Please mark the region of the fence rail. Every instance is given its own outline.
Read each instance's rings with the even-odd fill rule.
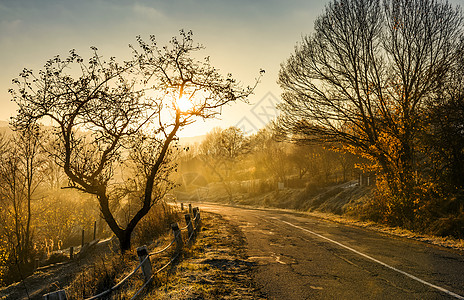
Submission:
[[[174,261],[180,257],[184,243],[182,237],[182,230],[187,229],[186,243],[188,244],[193,241],[196,234],[201,227],[201,219],[198,207],[192,208],[191,204],[189,204],[189,213],[184,215],[186,223],[186,227],[179,228],[177,223],[170,224],[174,236],[171,242],[161,250],[149,253],[146,245],[137,248],[137,253],[140,263],[126,276],[119,282],[117,284],[106,290],[85,300],[95,300],[108,295],[119,289],[126,282],[141,268],[144,278],[144,282],[141,288],[133,295],[131,299],[135,299],[149,283],[153,281],[155,275],[161,272],[174,262]],[[170,261],[160,268],[153,272],[151,264],[150,257],[165,252],[175,244],[177,246],[173,256]],[[44,300],[67,300],[66,290],[60,290],[44,295]],[[181,209],[183,212],[183,203],[181,203]],[[191,213],[193,213],[193,218],[191,218]],[[149,246],[155,243],[153,241]]]

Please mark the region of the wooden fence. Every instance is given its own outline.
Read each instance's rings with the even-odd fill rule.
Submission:
[[[184,244],[182,236],[182,231],[187,230],[187,234],[185,244],[191,243],[194,239],[201,226],[201,221],[200,212],[197,207],[193,208],[189,203],[189,213],[184,215],[186,223],[185,227],[180,228],[177,223],[171,224],[171,229],[174,237],[170,243],[161,250],[155,252],[149,253],[146,245],[137,248],[136,250],[139,261],[139,265],[118,283],[105,291],[86,299],[87,300],[94,300],[102,297],[111,295],[112,293],[120,288],[140,269],[143,275],[144,283],[140,289],[133,295],[131,299],[135,299],[148,284],[153,281],[155,275],[163,271],[177,259],[181,255]],[[166,251],[175,245],[174,255],[169,262],[159,269],[154,271],[152,269],[150,258],[152,256],[160,254]],[[67,300],[66,290],[60,290],[44,295],[44,300]],[[181,208],[183,211],[183,203],[181,203]],[[193,218],[192,220],[191,214],[193,214]]]
[[[86,251],[90,249],[101,240],[96,238],[97,225],[97,221],[94,221],[93,226],[93,239],[88,242],[85,242],[85,231],[86,230],[82,229],[81,234],[81,244],[76,246],[72,246],[62,249],[61,247],[62,243],[61,239],[58,243],[58,247],[55,251],[52,239],[48,245],[45,239],[45,251],[44,255],[45,257],[41,259],[37,257],[34,260],[34,271],[42,271],[56,266],[70,263],[74,258],[85,255]],[[50,262],[49,258],[56,254],[61,255],[68,255],[70,260],[64,260],[60,257],[57,262]]]

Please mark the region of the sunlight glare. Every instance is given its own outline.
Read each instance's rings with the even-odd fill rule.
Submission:
[[[193,104],[190,100],[186,95],[184,95],[178,99],[177,102],[177,106],[181,112],[186,112],[192,109],[193,108]]]

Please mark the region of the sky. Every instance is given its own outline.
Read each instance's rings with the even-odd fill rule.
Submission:
[[[250,104],[241,103],[223,108],[220,120],[204,122],[200,120],[182,131],[179,135],[192,136],[204,134],[213,127],[239,126],[245,131],[250,132],[262,127],[276,114],[274,104],[279,101],[281,91],[276,82],[280,65],[291,53],[297,41],[312,30],[315,18],[323,11],[324,2],[312,0],[269,1],[185,0],[160,1],[84,0],[0,0],[0,120],[6,121],[16,113],[16,104],[12,101],[7,89],[14,87],[10,82],[25,67],[38,71],[47,60],[57,54],[65,57],[70,49],[76,49],[81,56],[90,57],[90,46],[95,46],[104,57],[114,56],[121,59],[131,54],[127,44],[134,43],[137,35],[148,38],[150,34],[155,35],[160,44],[164,44],[181,29],[192,30],[194,34],[194,41],[205,45],[203,56],[210,56],[212,65],[220,69],[221,74],[231,73],[245,86],[253,84],[261,68],[267,71],[250,99]]]
[[[279,102],[281,91],[276,82],[280,66],[292,53],[295,45],[303,36],[312,32],[315,19],[321,15],[328,0],[234,0],[174,0],[168,1],[149,0],[0,0],[0,120],[6,121],[16,113],[16,104],[11,101],[8,89],[13,87],[11,82],[24,67],[38,71],[48,59],[56,55],[66,56],[70,49],[74,49],[85,58],[91,55],[90,47],[95,46],[104,57],[114,56],[122,60],[131,54],[127,44],[134,43],[137,35],[147,38],[154,34],[161,45],[166,44],[171,37],[177,35],[180,29],[193,30],[194,41],[205,45],[203,56],[210,56],[212,65],[220,69],[223,74],[231,73],[245,85],[252,85],[261,68],[267,71],[250,99],[250,104],[239,103],[223,108],[220,120],[198,121],[182,131],[180,136],[196,136],[204,134],[214,127],[237,126],[247,133],[251,133],[262,127],[277,114],[275,104]],[[462,4],[463,0],[451,0],[455,4]]]

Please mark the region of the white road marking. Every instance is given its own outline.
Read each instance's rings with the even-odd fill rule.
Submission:
[[[361,256],[377,263],[381,265],[404,275],[423,284],[438,290],[445,293],[458,299],[464,300],[464,296],[457,294],[446,289],[428,282],[406,272],[389,265],[370,256],[354,249],[341,243],[309,230],[300,226],[284,221],[274,217],[271,217],[293,227],[300,229],[318,237],[326,240],[337,245],[353,252]]]

